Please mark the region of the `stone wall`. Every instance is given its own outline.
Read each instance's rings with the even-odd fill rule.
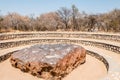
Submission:
[[[0,40],[14,39],[17,38],[33,38],[37,37],[35,38],[48,37],[57,37],[72,38],[89,38],[94,39],[107,40],[116,41],[120,42],[120,35],[116,34],[117,35],[113,34],[109,35],[111,34],[99,34],[95,33],[97,34],[93,33],[82,33],[76,32],[78,33],[73,32],[75,33],[70,32],[66,33],[68,32],[60,32],[62,33],[58,32],[59,33],[55,32],[37,32],[35,33],[21,33],[15,34],[17,33],[13,34],[15,33],[11,34],[1,34],[0,36]]]
[[[115,46],[113,43],[113,45],[105,43],[92,41],[83,40],[73,39],[69,39],[65,38],[67,39],[36,39],[28,40],[16,41],[10,42],[0,43],[1,47],[0,45],[0,49],[11,48],[12,47],[16,47],[22,45],[26,45],[38,43],[64,43],[75,44],[73,43],[77,44],[81,44],[86,45],[99,47],[113,52],[120,54],[120,47],[119,46]]]
[[[97,53],[91,51],[87,51],[87,54],[92,56],[96,58],[102,62],[103,62],[108,72],[109,68],[109,64],[105,58]]]
[[[3,61],[8,59],[11,55],[13,53],[17,51],[12,51],[14,52],[10,52],[0,56],[0,62],[4,62]]]

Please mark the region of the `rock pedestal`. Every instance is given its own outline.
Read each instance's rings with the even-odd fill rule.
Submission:
[[[58,80],[65,76],[65,75],[69,73],[76,67],[80,64],[84,63],[86,58],[86,51],[83,47],[75,45],[69,44],[45,44],[43,45],[39,45],[31,46],[30,48],[26,48],[18,51],[12,54],[11,57],[10,61],[11,61],[12,66],[13,66],[20,69],[21,70],[25,72],[28,72],[32,74],[33,75],[44,78],[44,79],[53,80]]]

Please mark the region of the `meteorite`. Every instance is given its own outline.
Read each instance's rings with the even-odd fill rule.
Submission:
[[[79,65],[85,62],[86,56],[86,50],[82,47],[77,45],[69,44],[38,44],[40,45],[35,45],[28,48],[23,49],[16,52],[11,55],[11,59],[10,59],[12,66],[13,66],[20,69],[21,70],[25,72],[27,72],[31,73],[31,74],[36,76],[39,77],[46,79],[53,80],[57,80],[62,78],[69,73],[75,68]]]

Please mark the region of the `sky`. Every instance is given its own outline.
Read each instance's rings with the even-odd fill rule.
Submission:
[[[62,7],[72,8],[71,7],[71,5],[74,5],[72,4],[76,5],[76,6],[79,10],[80,12],[84,11],[89,14],[91,14],[104,13],[112,10],[116,8],[119,9],[120,9],[120,0],[0,0],[0,14],[6,15],[7,14],[9,13],[7,12],[16,12],[22,15],[33,15],[33,14],[38,16],[38,15],[49,12],[58,10],[59,9]]]

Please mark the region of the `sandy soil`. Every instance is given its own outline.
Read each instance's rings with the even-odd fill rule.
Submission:
[[[104,77],[105,75],[106,77],[107,72],[105,67],[104,64],[95,58],[88,55],[87,55],[86,59],[87,57],[86,63],[83,64],[79,66],[75,69],[68,75],[62,80],[99,80],[99,79]],[[39,78],[33,76],[28,73],[24,73],[18,69],[15,68],[11,66],[9,59],[5,61],[1,63],[0,64],[0,80],[44,80]]]

